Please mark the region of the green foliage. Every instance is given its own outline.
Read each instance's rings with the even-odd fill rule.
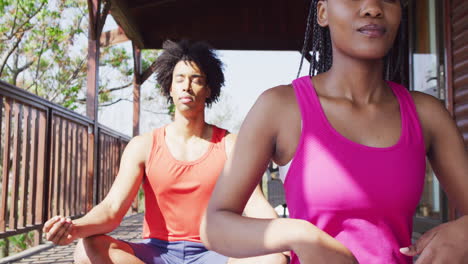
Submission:
[[[6,238],[8,241],[8,246],[5,239],[1,239],[0,242],[0,251],[3,252],[5,251],[5,247],[7,246],[9,247],[7,251],[11,254],[14,254],[22,251],[30,247],[34,244],[34,231],[29,231],[31,232],[16,235]]]
[[[25,233],[14,236],[12,236],[8,238],[10,243],[10,251],[13,252],[19,252],[24,250],[28,248],[33,245],[34,241],[34,231],[26,233]]]
[[[0,79],[39,95],[49,100],[74,110],[81,104],[85,103],[87,76],[88,15],[88,0],[0,0]],[[132,54],[124,48],[117,46],[101,48],[100,67],[100,89],[99,102],[104,103],[113,99],[111,86],[118,86],[131,83],[133,76],[133,65]],[[150,65],[156,56],[150,52],[145,52],[147,58],[142,59],[145,65]]]
[[[175,112],[175,104],[171,103],[170,103],[168,107],[168,113],[172,116],[174,116]]]
[[[138,202],[139,204],[138,209],[138,213],[140,213],[144,212],[145,208],[145,201],[144,192],[143,188],[140,188],[138,192]]]

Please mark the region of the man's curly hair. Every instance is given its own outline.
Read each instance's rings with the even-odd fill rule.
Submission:
[[[193,43],[187,40],[183,40],[177,43],[169,40],[166,40],[163,44],[163,52],[157,58],[155,65],[156,80],[161,86],[162,93],[170,103],[172,99],[170,95],[173,71],[177,63],[181,61],[190,61],[195,63],[206,76],[206,83],[211,92],[209,97],[206,101],[206,105],[209,107],[218,100],[220,94],[220,90],[223,85],[225,80],[223,72],[223,65],[212,47],[204,42],[195,42]]]

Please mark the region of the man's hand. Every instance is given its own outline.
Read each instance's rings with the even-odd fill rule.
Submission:
[[[71,219],[60,216],[55,216],[47,221],[44,225],[43,231],[46,235],[46,239],[52,242],[57,245],[67,245],[74,241],[77,237],[76,236],[76,232],[73,227],[73,223]]]
[[[443,263],[460,264],[464,264],[468,263],[468,215],[454,221],[442,224],[432,229],[425,233],[417,240],[415,244],[405,248],[400,249],[401,253],[408,256],[413,256],[420,255],[417,260],[416,264]]]

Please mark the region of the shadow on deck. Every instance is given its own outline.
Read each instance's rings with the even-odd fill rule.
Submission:
[[[0,260],[0,264],[11,264],[15,263],[30,264],[44,264],[48,263],[61,264],[73,264],[73,253],[75,248],[76,242],[66,246],[54,246],[53,244],[49,243],[35,247],[18,254]],[[142,213],[138,213],[126,217],[118,228],[109,234],[115,238],[133,242],[135,242],[141,239],[142,226],[144,214]]]

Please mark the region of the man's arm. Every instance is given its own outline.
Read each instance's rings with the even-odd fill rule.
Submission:
[[[131,205],[139,189],[144,173],[145,161],[152,144],[151,134],[147,134],[142,136],[138,136],[132,139],[127,146],[124,151],[121,159],[119,171],[111,188],[105,199],[83,217],[72,221],[62,216],[56,216],[47,221],[44,226],[43,230],[46,234],[46,239],[60,245],[67,244],[78,238],[82,238],[98,234],[104,234],[110,232],[118,226]]]

